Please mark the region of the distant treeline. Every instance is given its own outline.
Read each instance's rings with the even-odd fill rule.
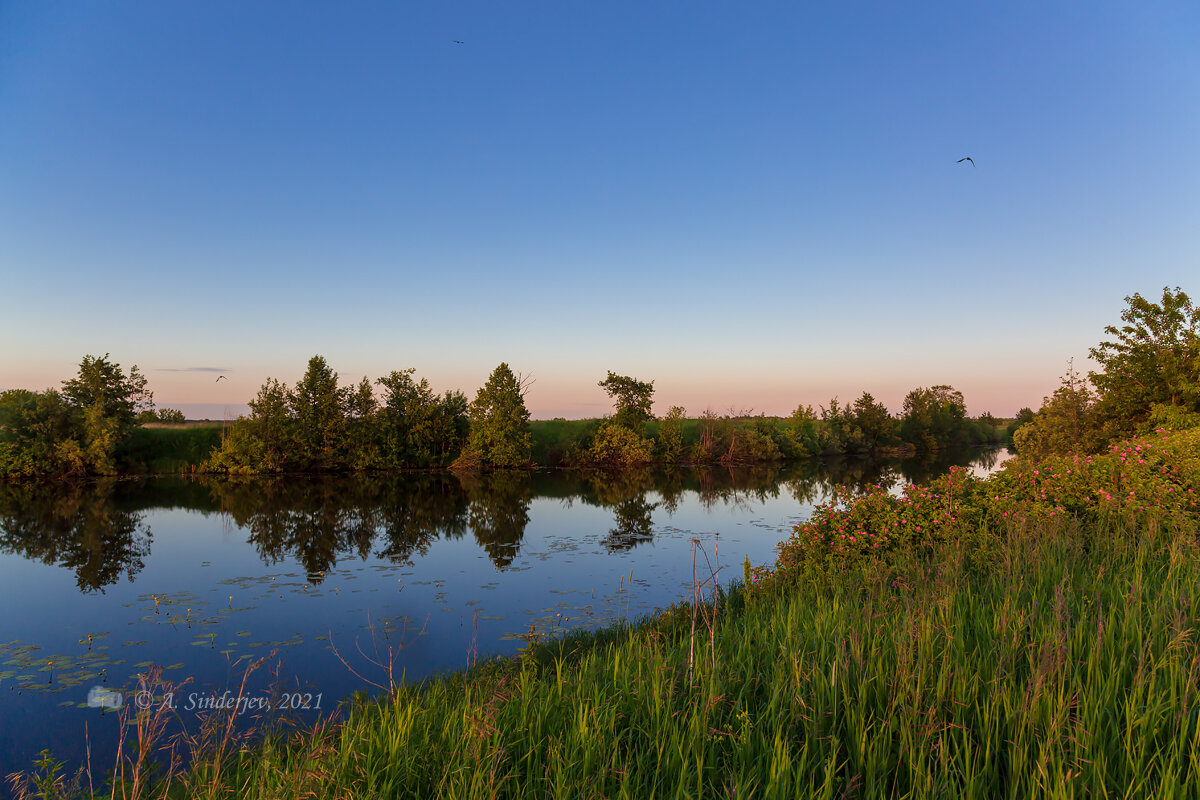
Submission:
[[[416,380],[412,368],[371,382],[365,377],[355,386],[343,386],[322,357],[314,355],[303,378],[292,388],[270,379],[250,403],[251,414],[238,420],[204,468],[209,471],[248,472],[344,471],[434,467],[462,469],[549,466],[629,467],[640,464],[771,463],[820,455],[913,452],[1003,441],[1005,431],[993,418],[968,419],[962,394],[946,385],[910,391],[901,417],[894,417],[867,393],[851,406],[841,406],[836,399],[818,412],[803,405],[789,418],[706,413],[690,420],[681,406],[656,419],[651,412],[653,383],[611,373],[599,384],[614,400],[613,414],[600,420],[530,422],[524,399],[527,381],[501,363],[469,404],[461,392],[434,393],[425,379]]]
[[[911,390],[898,417],[867,393],[848,406],[835,399],[819,409],[801,405],[788,418],[706,412],[692,419],[677,405],[657,419],[651,412],[654,383],[609,373],[599,384],[614,400],[613,414],[601,419],[530,421],[524,398],[529,381],[501,363],[471,401],[459,390],[438,394],[411,368],[344,386],[321,355],[311,358],[304,376],[293,387],[269,378],[249,402],[251,413],[222,428],[145,428],[145,423],[180,422],[183,415],[171,409],[152,410],[152,396],[136,366],[126,372],[106,356],[85,356],[77,377],[63,382],[63,390],[0,392],[0,477],[25,478],[178,471],[242,473],[337,472],[448,467],[463,470],[545,466],[628,467],[644,464],[768,464],[825,455],[894,455],[1001,442],[1010,434],[990,415],[969,419],[961,392],[944,385]]]

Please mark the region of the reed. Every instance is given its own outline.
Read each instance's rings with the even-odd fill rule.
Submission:
[[[151,473],[176,473],[198,471],[220,445],[222,433],[220,427],[193,426],[180,428],[160,427],[136,427],[121,449],[121,457],[130,467],[130,472]]]

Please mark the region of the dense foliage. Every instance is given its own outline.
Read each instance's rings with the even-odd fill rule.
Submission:
[[[155,424],[179,421],[179,412],[169,409],[141,412],[146,428],[135,426],[121,438],[116,471],[168,472],[189,471],[274,473],[304,471],[348,471],[449,466],[482,468],[525,465],[627,467],[640,464],[741,464],[774,463],[827,455],[900,455],[918,450],[900,437],[901,422],[865,392],[854,405],[843,406],[835,399],[818,414],[803,405],[790,418],[706,413],[689,419],[684,408],[675,405],[663,417],[643,422],[637,430],[617,423],[615,419],[529,421],[520,392],[499,392],[485,391],[473,418],[465,395],[452,390],[439,395],[410,368],[376,379],[343,386],[323,359],[317,357],[297,389],[269,378],[249,402],[250,413],[232,424],[172,429]],[[67,476],[102,472],[88,464],[74,412],[59,393],[15,390],[0,395],[0,474],[10,477]],[[983,418],[965,421],[960,433],[935,449],[950,447],[952,443],[995,444],[1006,439],[1003,427]],[[506,404],[513,411],[505,428],[503,413],[492,414]],[[488,447],[494,452],[490,460],[481,456]],[[469,446],[474,429],[476,448]]]
[[[892,454],[1004,441],[1004,430],[992,419],[969,420],[960,393],[946,386],[914,390],[910,398],[935,398],[914,405],[910,415],[895,418],[867,392],[847,407],[833,399],[818,415],[802,406],[789,419],[705,412],[697,419],[688,419],[684,408],[673,407],[659,420],[649,415],[654,383],[610,373],[600,384],[614,399],[614,414],[603,419],[530,421],[524,398],[527,383],[506,364],[499,365],[470,404],[455,390],[438,397],[425,379],[416,380],[413,369],[394,371],[374,383],[383,390],[381,399],[366,377],[356,387],[340,386],[324,360],[315,356],[302,383],[302,394],[270,379],[250,403],[251,415],[239,421],[206,468],[221,471],[361,470],[453,465],[457,469],[513,468],[533,465],[627,468],[648,463],[733,464],[773,463],[814,456]],[[905,440],[903,431],[912,429],[916,442]],[[300,425],[307,433],[297,439]]]
[[[152,395],[136,365],[125,371],[106,354],[102,356],[84,356],[77,377],[64,381],[62,391],[50,389],[40,393],[19,389],[0,392],[0,477],[79,477],[89,474],[115,474],[129,465],[122,450],[136,426],[138,413],[151,405]]]
[[[469,450],[472,462],[477,461],[487,466],[516,467],[529,464],[532,439],[529,430],[529,413],[524,402],[524,390],[521,379],[515,375],[506,363],[501,363],[492,373],[469,407],[470,427]]]
[[[269,377],[249,401],[250,414],[220,428],[219,444],[213,428],[186,433],[151,432],[139,426],[184,423],[180,410],[152,408],[150,393],[136,366],[126,373],[105,357],[86,356],[77,377],[64,383],[63,391],[11,390],[0,394],[0,478],[74,477],[140,471],[202,471],[258,473],[347,471],[455,466],[462,469],[520,468],[534,465],[627,468],[643,464],[756,464],[832,455],[893,455],[1005,441],[1005,429],[990,417],[968,418],[961,393],[948,386],[914,389],[907,397],[903,414],[895,416],[865,391],[853,404],[843,405],[835,398],[817,411],[802,405],[788,418],[704,411],[698,418],[687,418],[685,409],[675,405],[659,420],[652,416],[653,382],[610,373],[598,384],[614,399],[614,414],[599,420],[531,422],[524,398],[529,382],[501,363],[469,404],[465,395],[452,389],[439,395],[411,368],[345,385],[322,356],[313,356],[295,387]]]
[[[597,384],[615,401],[615,412],[612,418],[613,423],[629,430],[639,433],[643,430],[646,423],[653,419],[652,409],[653,399],[653,381],[644,382],[628,376],[617,375],[609,371],[606,378]]]
[[[1041,409],[1012,435],[1020,453],[1037,459],[1050,453],[1097,452],[1109,442],[1136,433],[1144,433],[1162,427],[1179,430],[1200,424],[1200,312],[1181,289],[1164,288],[1161,302],[1155,304],[1138,294],[1127,297],[1121,326],[1107,326],[1104,333],[1111,337],[1090,349],[1089,355],[1101,368],[1082,380],[1071,366],[1058,389],[1043,401]]]
[[[436,396],[425,379],[413,380],[414,369],[395,371],[375,381],[382,389],[382,399],[377,398],[372,384],[365,376],[357,386],[343,386],[322,356],[313,356],[302,379],[293,388],[269,378],[249,404],[252,413],[236,422],[206,465],[209,470],[236,472],[334,471],[446,466],[461,452],[468,433],[467,407],[464,395],[455,391]]]
[[[1155,405],[1175,406],[1193,412],[1200,411],[1200,311],[1179,287],[1173,291],[1164,286],[1161,302],[1155,304],[1136,293],[1126,299],[1127,306],[1121,316],[1123,326],[1106,326],[1105,333],[1112,337],[1090,350],[1088,355],[1102,367],[1089,375],[1098,392],[1097,411],[1103,422],[1122,433],[1130,432],[1140,422],[1146,421]]]
[[[1175,525],[1193,525],[1200,513],[1200,427],[1181,433],[1162,431],[1112,444],[1099,454],[1050,455],[1038,462],[1023,458],[1008,463],[985,481],[957,468],[923,486],[910,485],[898,496],[878,487],[844,495],[818,508],[808,522],[797,526],[791,538],[781,547],[778,566],[771,574],[772,582],[804,580],[841,573],[865,559],[887,558],[894,552],[909,553],[955,541],[972,544],[971,559],[986,561],[995,555],[991,548],[1015,525],[1041,524],[1066,517],[1102,527],[1121,519],[1144,525],[1149,518]]]

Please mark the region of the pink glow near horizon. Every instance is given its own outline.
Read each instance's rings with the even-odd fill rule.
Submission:
[[[814,381],[806,385],[715,382],[709,386],[693,379],[682,386],[656,379],[655,384],[654,413],[664,415],[671,406],[682,405],[692,417],[710,409],[716,413],[748,413],[787,417],[799,405],[826,406],[834,396],[843,404],[853,403],[865,390],[896,415],[901,411],[905,395],[913,388],[947,382],[963,393],[970,415],[989,412],[998,417],[1010,417],[1023,407],[1037,408],[1058,383],[1057,376],[1046,375],[1007,380],[991,377],[956,380],[952,377],[924,382],[864,381],[856,386],[852,381]],[[190,418],[220,419],[246,413],[250,401],[266,377],[251,379],[236,370],[230,370],[226,380],[216,382],[214,373],[145,371],[157,407],[180,408]],[[593,383],[577,386],[573,382],[543,379],[532,384],[525,399],[533,419],[569,418],[574,419],[602,417],[612,411],[611,400]],[[11,376],[0,388],[23,388],[41,390],[60,387],[64,373],[55,365]],[[457,388],[472,399],[477,388],[452,387],[430,380],[436,392]],[[343,385],[359,380],[341,373],[340,378]],[[297,376],[280,375],[280,379],[291,385]],[[61,377],[50,377],[52,368]],[[73,374],[74,364],[64,374]]]

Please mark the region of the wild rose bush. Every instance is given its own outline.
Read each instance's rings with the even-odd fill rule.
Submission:
[[[1200,476],[1200,428],[1182,432],[1159,431],[1145,436],[1113,443],[1101,454],[1054,456],[1033,465],[1013,463],[988,480],[996,486],[992,501],[995,506],[1014,505],[1032,517],[1066,513],[1085,518],[1114,514],[1135,517],[1148,512],[1177,521],[1193,518],[1200,509],[1196,491]]]
[[[988,478],[980,479],[957,467],[925,486],[908,485],[898,496],[877,485],[857,494],[841,489],[830,502],[818,507],[809,521],[795,526],[790,538],[781,544],[776,570],[758,570],[759,584],[777,583],[815,572],[825,574],[862,564],[867,559],[886,559],[900,553],[909,554],[954,541],[1002,536],[1015,525],[1074,518],[1089,522],[1115,516],[1136,520],[1149,514],[1177,524],[1195,520],[1200,514],[1197,486],[1200,481],[1200,428],[1179,432],[1159,431],[1139,438],[1117,442],[1100,454],[1053,456],[1033,464],[1016,459]]]

